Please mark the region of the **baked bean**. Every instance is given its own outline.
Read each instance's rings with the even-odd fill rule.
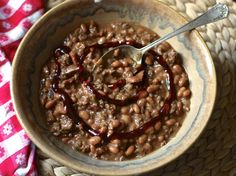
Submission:
[[[104,93],[106,94],[111,90],[107,87],[109,86],[104,85],[103,90]]]
[[[108,32],[107,35],[107,40],[110,40],[114,35],[114,33],[112,32]],[[118,56],[117,54],[116,56]],[[115,54],[114,55],[115,57]]]
[[[175,75],[174,78],[174,84],[178,84],[180,79],[180,75]]]
[[[134,111],[132,106],[130,106],[129,110],[129,114],[132,114]]]
[[[122,24],[122,29],[126,29],[130,28],[130,24],[129,24],[125,22],[123,23]]]
[[[172,114],[176,111],[177,107],[177,104],[176,103],[172,103],[170,111],[170,114]]]
[[[158,66],[154,68],[154,72],[157,74],[158,74],[164,71],[162,67],[160,66]]]
[[[189,101],[186,99],[182,99],[183,104],[188,107],[190,106],[190,101]]]
[[[175,124],[175,128],[176,126],[177,128],[181,126],[180,124],[181,123],[177,121]]]
[[[42,72],[44,73],[42,74],[49,75],[50,71],[48,67],[49,66],[44,66]]]
[[[189,89],[188,89],[184,91],[182,95],[184,96],[182,97],[186,97],[190,96],[191,93]]]
[[[128,30],[129,35],[130,34],[133,34],[134,32],[134,28],[130,27]]]
[[[143,34],[144,30],[144,28],[138,27],[136,30],[137,34],[141,34],[139,35]]]
[[[123,35],[127,35],[127,30],[121,30],[121,34]]]
[[[163,125],[162,128],[165,132],[166,131],[168,130],[168,127],[165,125]],[[166,118],[165,120],[167,120]]]
[[[125,59],[126,63],[127,61],[129,65],[130,63],[130,65],[133,64],[133,60],[129,57],[126,57]],[[130,66],[130,68],[131,68],[131,67]]]
[[[134,123],[131,123],[129,126],[129,130],[132,131],[136,129],[137,127],[138,126]]]
[[[178,90],[177,95],[180,99],[182,97],[184,92],[185,92],[186,88],[184,87],[182,87]]]
[[[187,83],[187,79],[185,77],[181,77],[183,78],[180,78],[179,82],[179,86],[182,87],[186,85]]]
[[[158,53],[161,54],[162,54],[171,48],[169,44],[166,42],[162,42],[164,43],[159,44],[157,50]]]
[[[129,67],[125,67],[125,72],[131,72],[132,69]]]
[[[181,111],[182,111],[183,107],[183,106],[182,102],[178,101],[177,104],[178,110]]]
[[[173,132],[173,128],[169,128],[168,134],[171,135]]]
[[[163,135],[159,135],[158,138],[159,143],[160,142],[164,141],[164,139],[165,139]]]
[[[77,42],[77,38],[76,37],[72,37],[71,39],[72,43],[76,43]]]
[[[146,98],[148,95],[147,91],[140,91],[139,94],[139,98]]]
[[[184,108],[186,111],[186,112],[190,111],[190,108],[188,106],[184,106]]]
[[[105,37],[101,37],[98,41],[98,44],[101,45],[105,43],[106,42],[106,38]]]
[[[74,65],[77,65],[77,60],[76,53],[72,51],[69,53],[69,54]],[[80,44],[78,49],[82,46]]]
[[[149,143],[145,143],[143,147],[143,148],[146,153],[150,153],[152,149],[152,147]]]
[[[90,125],[92,125],[94,122],[94,120],[92,119],[88,119],[87,123]]]
[[[159,131],[161,128],[161,122],[157,122],[154,127],[155,129],[155,130]]]
[[[96,147],[94,145],[90,145],[90,149],[91,153],[95,153],[96,151]]]
[[[125,152],[125,155],[128,156],[132,155],[135,149],[136,148],[132,145],[133,146],[129,146]]]
[[[105,32],[102,28],[98,33],[97,35],[98,37],[102,37],[104,34]]]
[[[176,122],[176,120],[172,118],[170,119],[165,122],[167,126],[173,126]]]
[[[140,99],[137,101],[138,106],[143,107],[146,103],[146,99],[144,98]]]
[[[124,43],[125,41],[125,37],[119,36],[117,36],[117,39],[119,43]]]
[[[145,110],[150,112],[151,113],[153,109],[152,106],[153,105],[149,105],[151,104],[147,102],[146,105],[146,109]]]
[[[121,108],[121,113],[124,114],[128,114],[129,112],[129,107],[127,106],[125,106]]]
[[[104,149],[100,148],[96,148],[96,154],[98,155],[102,155],[100,154],[104,153]]]
[[[149,111],[147,110],[145,110],[145,115],[146,119],[150,119],[151,117],[151,115]]]
[[[147,138],[147,135],[144,134],[138,138],[138,143],[140,144],[144,144],[147,140],[148,136]]]
[[[98,90],[98,91],[100,94],[105,96],[105,94],[102,90]]]
[[[88,28],[87,28],[86,24],[81,24],[81,28],[83,32],[83,33],[87,33],[88,32]]]
[[[112,122],[112,127],[115,128],[116,128],[120,126],[120,121],[115,119],[112,119],[111,124]]]
[[[157,85],[162,81],[159,79],[159,77],[156,78],[154,78],[152,82],[152,84]]]
[[[154,127],[149,127],[145,132],[146,134],[150,133],[148,134],[153,134],[154,132]]]
[[[88,112],[84,110],[83,110],[79,112],[79,116],[84,120],[88,120],[90,117]]]
[[[125,67],[129,66],[129,62],[127,60],[123,60],[121,61],[123,66]]]
[[[90,144],[95,145],[99,144],[101,142],[101,138],[98,136],[94,136],[90,138],[89,141]]]
[[[116,154],[119,152],[119,148],[114,146],[110,145],[108,148],[111,153]]]
[[[53,114],[55,116],[60,116],[58,115],[66,114],[67,110],[66,112],[66,109],[63,104],[59,103],[55,106],[55,108]]]
[[[100,127],[96,124],[94,123],[90,126],[95,130],[99,130]]]
[[[181,66],[176,64],[176,65],[173,66],[173,73],[176,74],[181,74],[182,73],[182,69]]]
[[[140,71],[139,73],[134,76],[130,77],[129,76],[126,80],[127,83],[134,83],[141,82],[143,78],[144,72],[145,71]]]
[[[146,57],[145,62],[147,65],[152,65],[153,63],[153,57],[149,55],[149,56]]]
[[[62,74],[70,74],[75,72],[79,70],[79,68],[75,65],[71,65],[66,68],[64,73]]]
[[[148,77],[152,77],[154,75],[154,71],[152,70],[148,70],[147,73]],[[155,84],[154,83],[154,85],[155,85]]]
[[[133,109],[135,113],[139,114],[140,113],[140,109],[138,105],[137,104],[133,104]]]
[[[101,133],[107,133],[108,130],[106,126],[104,126],[100,128],[99,131]]]
[[[92,20],[91,19],[89,26],[89,30],[91,34],[93,34],[97,33],[97,27],[96,23]]]
[[[150,93],[154,93],[158,88],[158,86],[156,85],[150,85],[149,87],[148,85],[147,92]]]
[[[54,100],[50,100],[46,102],[45,107],[46,109],[50,109],[51,108],[57,103],[57,99],[52,99]]]
[[[121,141],[119,139],[115,139],[111,141],[112,144],[116,144],[117,145],[121,144]]]
[[[56,119],[53,115],[51,111],[50,111],[48,112],[47,113],[47,122],[51,122],[49,123],[54,122],[56,121]]]
[[[155,103],[152,97],[148,96],[146,99],[148,103],[152,105],[152,107]]]
[[[153,109],[151,113],[151,116],[154,117],[158,116],[158,114],[159,114],[157,109]]]
[[[52,84],[51,80],[47,79],[45,81],[45,86],[46,88],[50,88],[51,86],[51,82]]]
[[[136,64],[135,67],[136,70],[140,70],[142,67],[142,65],[140,64]]]
[[[167,130],[165,136],[164,134],[165,139],[168,139],[169,137],[169,133],[168,135],[169,130]]]
[[[122,115],[121,118],[125,123],[126,124],[130,124],[132,121],[131,117],[128,115]]]
[[[62,117],[61,115],[60,121],[61,129],[64,131],[70,130],[73,126],[73,123],[71,119],[63,115]]]
[[[162,147],[163,146],[168,142],[164,141],[166,140],[162,141],[160,146]]]
[[[119,67],[115,70],[119,73],[122,74],[124,71],[125,70],[121,67]]]
[[[80,34],[78,37],[79,41],[83,41],[83,40],[87,39],[88,36],[85,34]]]
[[[67,143],[70,139],[69,137],[63,137],[62,140],[63,143]]]

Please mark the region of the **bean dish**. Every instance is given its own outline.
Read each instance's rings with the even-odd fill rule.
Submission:
[[[57,138],[75,150],[86,154],[94,158],[103,160],[120,161],[140,158],[160,148],[173,138],[181,126],[186,115],[190,108],[190,101],[191,93],[188,76],[182,64],[181,56],[166,41],[147,52],[142,59],[142,64],[135,65],[133,59],[123,53],[118,49],[114,51],[113,56],[107,60],[105,64],[101,64],[93,70],[95,64],[104,53],[114,47],[124,44],[132,45],[139,48],[159,38],[157,34],[145,27],[140,25],[128,22],[116,22],[105,25],[99,25],[93,21],[89,21],[91,22],[79,24],[77,29],[68,35],[63,42],[61,46],[55,49],[47,62],[42,69],[41,73],[40,88],[40,101],[45,112],[45,120],[50,131]]]

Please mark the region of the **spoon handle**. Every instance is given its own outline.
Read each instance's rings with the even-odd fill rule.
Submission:
[[[189,22],[176,30],[168,34],[149,44],[144,47],[139,49],[142,53],[143,54],[148,50],[160,43],[173,37],[179,34],[193,29],[203,25],[217,21],[223,19],[227,17],[229,12],[229,8],[224,4],[221,3],[217,4],[207,11],[198,17]]]

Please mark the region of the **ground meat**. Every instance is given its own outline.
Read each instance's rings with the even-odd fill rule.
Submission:
[[[191,92],[189,88],[188,76],[181,64],[181,57],[166,41],[151,50],[160,55],[170,68],[173,75],[173,80],[175,91],[175,98],[171,103],[169,114],[157,121],[142,133],[132,138],[113,138],[108,141],[104,141],[103,137],[98,135],[92,135],[86,131],[84,126],[80,123],[76,123],[76,118],[79,118],[92,129],[97,131],[102,134],[111,135],[115,133],[127,133],[136,129],[148,122],[152,119],[158,117],[166,99],[170,98],[168,75],[166,71],[157,61],[152,54],[146,54],[144,58],[145,72],[142,65],[134,65],[132,58],[123,55],[119,49],[115,50],[112,58],[107,61],[105,65],[102,64],[93,70],[94,65],[107,49],[89,47],[95,44],[102,45],[111,42],[119,42],[134,41],[142,45],[145,45],[157,39],[158,35],[146,28],[133,23],[123,22],[117,22],[104,26],[100,26],[93,21],[92,22],[80,24],[79,27],[64,40],[64,46],[70,47],[70,52],[63,52],[55,59],[54,57],[42,68],[40,86],[40,102],[45,109],[45,113],[48,124],[49,130],[63,142],[69,145],[75,150],[85,153],[97,159],[119,161],[143,157],[144,156],[166,144],[176,133],[181,126],[186,114],[190,109],[190,102]],[[137,100],[124,106],[109,102],[96,96],[93,91],[89,90],[86,82],[81,81],[82,76],[92,82],[95,89],[99,94],[108,98],[123,101],[133,97],[139,95]],[[72,117],[70,111],[65,103],[65,96],[56,91],[56,89],[63,90],[70,99],[75,116]],[[86,48],[90,48],[82,63],[82,65],[86,71],[80,72],[77,56],[81,58],[86,51]],[[60,64],[61,73],[58,76],[58,88],[53,87],[53,83],[58,72],[57,64]],[[143,82],[145,77],[145,87]]]

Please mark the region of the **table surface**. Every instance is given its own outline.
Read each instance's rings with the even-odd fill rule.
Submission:
[[[146,175],[178,176],[210,176],[208,175],[217,176],[236,176],[236,130],[234,130],[236,126],[236,45],[236,4],[231,0],[160,0],[166,3],[189,19],[193,19],[213,5],[220,2],[227,4],[230,10],[230,14],[227,19],[202,27],[198,28],[198,30],[204,39],[211,52],[216,69],[218,85],[217,96],[215,107],[211,118],[206,128],[200,138],[196,141],[192,147],[179,158],[165,166]],[[64,166],[45,155],[42,151],[38,150],[37,152],[38,158],[38,168],[40,175],[57,176],[70,175],[72,176],[87,175],[71,169]],[[46,0],[46,4],[48,9],[49,9],[65,0]]]

